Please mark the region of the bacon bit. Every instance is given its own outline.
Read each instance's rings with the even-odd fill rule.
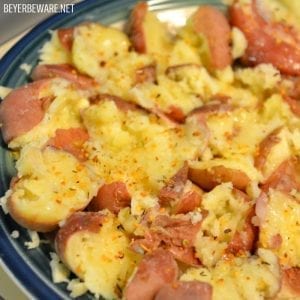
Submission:
[[[74,29],[75,28],[62,28],[57,30],[58,37],[62,45],[67,51],[71,52],[73,43]]]

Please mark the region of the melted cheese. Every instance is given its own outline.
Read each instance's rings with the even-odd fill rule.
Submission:
[[[134,260],[138,259],[133,255],[135,254],[128,249],[130,241],[126,235],[117,228],[119,224],[116,218],[108,214],[99,232],[80,231],[72,235],[68,240],[65,253],[65,258],[68,263],[70,268],[83,280],[86,287],[93,293],[97,295],[101,295],[107,299],[113,299],[119,296],[118,291],[120,292],[125,285],[135,266]]]
[[[231,112],[213,115],[208,118],[207,123],[209,129],[211,133],[210,142],[211,149],[215,153],[226,157],[230,157],[233,155],[254,155],[258,145],[264,137],[267,131],[268,133],[276,128],[276,124],[269,123],[267,126],[261,122],[259,114],[252,110],[242,108],[236,109]]]
[[[150,11],[148,11],[145,16],[144,22],[143,22],[141,30],[142,30],[144,35],[146,47],[146,53],[149,53],[155,60],[158,64],[158,68],[163,71],[168,61],[169,57],[169,53],[171,52],[173,45],[170,34],[167,27],[164,23],[160,22],[156,15]]]
[[[105,64],[115,56],[122,56],[128,53],[130,45],[128,37],[123,33],[117,29],[105,27],[95,23],[78,26],[75,30],[72,51],[72,59],[74,64],[78,70],[91,76],[97,78],[102,78],[102,70],[101,65]]]
[[[62,46],[59,40],[57,33],[57,31],[53,31],[55,32],[51,32],[51,39],[46,43],[44,45],[40,52],[41,53],[40,57],[42,65],[43,64],[62,64],[66,63],[68,64],[72,62],[71,56],[69,52]]]
[[[246,203],[244,199],[234,195],[232,192],[232,184],[226,183],[218,186],[210,192],[203,195],[202,202],[202,208],[208,212],[208,214],[203,221],[195,243],[197,255],[205,266],[211,267],[214,266],[224,253],[236,230],[241,230],[247,213],[250,207],[250,203]]]
[[[210,283],[213,287],[213,300],[220,300],[224,299],[239,300],[247,299],[256,300],[262,300],[276,295],[280,287],[280,270],[276,256],[270,251],[263,249],[258,249],[258,256],[253,256],[249,258],[245,257],[235,258],[231,260],[223,260],[219,261],[215,268],[211,269],[203,268],[189,268],[181,277],[181,281],[188,281],[197,280]]]
[[[126,183],[129,190],[133,196],[132,205],[134,209],[135,213],[141,213],[147,202],[150,206],[154,206],[156,202],[152,200],[167,181],[171,177],[183,166],[183,162],[196,157],[203,142],[202,135],[196,125],[191,123],[181,127],[171,128],[161,124],[152,116],[144,113],[131,111],[126,113],[118,110],[113,102],[105,101],[99,104],[90,107],[83,113],[84,123],[88,130],[91,137],[88,147],[88,151],[90,154],[89,163],[98,176],[107,182],[122,181]],[[136,200],[142,207],[136,204]]]
[[[300,267],[300,205],[298,201],[278,191],[271,191],[269,194],[269,199],[265,219],[261,227],[259,241],[262,246],[266,248],[271,248],[272,244],[272,238],[278,234],[281,236],[282,242],[280,246],[276,249],[271,250],[280,258],[280,264]]]
[[[16,166],[17,167],[19,180],[15,183],[11,197],[12,209],[24,218],[38,224],[52,224],[54,225],[68,217],[74,211],[79,210],[85,207],[93,196],[96,194],[98,186],[97,181],[92,181],[93,175],[70,154],[65,152],[48,148],[42,151],[38,148],[27,145],[23,148],[19,159]]]

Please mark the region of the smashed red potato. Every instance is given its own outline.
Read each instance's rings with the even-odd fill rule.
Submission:
[[[300,91],[300,37],[296,14],[282,1],[235,0],[225,11],[209,5],[197,7],[183,27],[171,31],[146,2],[139,2],[133,7],[124,31],[90,22],[56,30],[41,51],[40,62],[31,73],[32,82],[9,92],[0,103],[0,118],[3,141],[15,152],[17,173],[1,202],[3,207],[18,224],[28,229],[55,235],[55,249],[60,259],[81,281],[72,292],[79,296],[86,291],[106,299],[148,300],[299,299],[300,264],[299,229],[300,207]]]

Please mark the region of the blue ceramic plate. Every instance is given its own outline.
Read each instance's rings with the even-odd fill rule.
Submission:
[[[20,65],[24,63],[32,65],[36,65],[38,60],[38,52],[42,45],[50,38],[48,30],[53,30],[62,27],[71,27],[85,21],[94,21],[109,25],[127,19],[130,11],[137,0],[86,0],[74,6],[74,12],[71,14],[57,14],[47,19],[38,25],[16,44],[4,57],[0,62],[0,85],[13,88],[23,85],[30,79],[20,68]],[[70,299],[69,293],[66,289],[66,284],[53,284],[51,278],[51,272],[49,264],[50,258],[48,253],[52,250],[48,244],[43,244],[38,248],[29,250],[25,247],[24,242],[30,240],[29,236],[27,231],[19,226],[7,215],[6,216],[0,208],[0,263],[2,259],[4,264],[30,299]],[[178,20],[178,16],[184,16],[189,11],[188,7],[204,4],[211,4],[222,8],[221,1],[215,0],[151,0],[149,3],[151,10],[159,11],[163,18],[170,21]],[[2,196],[8,188],[10,180],[14,173],[14,166],[8,150],[1,139],[0,156],[0,196]],[[17,230],[21,233],[19,239],[13,239],[10,235],[13,230]],[[86,294],[78,299],[93,299],[93,295]]]

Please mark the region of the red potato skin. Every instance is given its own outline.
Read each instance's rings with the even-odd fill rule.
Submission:
[[[255,215],[258,217],[259,221],[259,226],[260,226],[265,222],[267,210],[269,200],[267,195],[264,191],[260,193],[260,195],[256,198],[255,209]]]
[[[15,221],[17,223],[21,226],[25,228],[39,232],[41,232],[45,233],[50,232],[54,230],[58,227],[57,223],[39,223],[35,220],[31,218],[26,218],[22,213],[21,215],[17,208],[18,205],[14,201],[12,197],[9,197],[7,201],[7,207],[10,215]]]
[[[89,98],[90,104],[94,105],[106,100],[113,101],[119,110],[124,111],[122,112],[134,111],[142,109],[142,108],[135,104],[127,101],[117,96],[109,94],[98,94]]]
[[[201,261],[196,257],[195,250],[193,247],[186,248],[184,247],[171,247],[167,249],[173,255],[176,260],[188,266],[192,266],[196,267],[201,265]]]
[[[86,75],[81,74],[72,66],[68,64],[41,64],[36,66],[31,75],[31,78],[36,81],[43,79],[59,77],[64,79],[74,84],[77,88],[82,89],[91,89],[96,87],[97,85],[96,81],[92,78]]]
[[[181,197],[182,194],[186,183],[188,178],[188,166],[187,162],[185,162],[182,168],[179,169],[179,170],[167,183],[160,191],[158,197],[161,205],[164,205],[169,204],[170,201],[176,200]]]
[[[212,97],[208,103],[194,109],[189,113],[189,116],[197,116],[201,121],[201,119],[206,120],[206,118],[212,115],[226,113],[232,111],[234,108],[232,104],[230,104],[230,97],[221,94],[217,94]]]
[[[188,165],[186,161],[182,168],[178,170],[178,171],[160,191],[158,196],[161,205],[165,206],[166,205],[170,205],[170,202],[177,201],[177,202],[174,208],[174,214],[184,214],[194,210],[194,209],[200,205],[202,199],[201,196],[202,191],[198,187],[194,187],[194,190],[189,191],[184,194],[184,189],[187,182],[188,170]]]
[[[181,108],[173,105],[169,106],[167,113],[166,111],[165,113],[167,117],[176,122],[181,124],[185,122],[185,119],[186,117],[184,113]]]
[[[285,102],[289,105],[291,111],[298,117],[300,117],[300,101],[293,98],[292,97],[284,96],[283,98]]]
[[[176,74],[177,76],[177,71],[179,71],[183,68],[192,68],[201,69],[202,67],[201,65],[194,63],[186,63],[184,64],[180,64],[169,66],[165,71],[165,75],[171,79],[172,80],[176,81],[178,80]]]
[[[241,231],[236,231],[226,250],[226,255],[235,255],[233,256],[242,255],[247,251],[251,252],[255,250],[254,249],[258,236],[258,228],[252,224],[252,219],[255,215],[255,205],[249,209],[244,225]],[[242,198],[244,202],[250,202],[251,200],[249,196],[245,193],[233,187],[233,192],[234,196]]]
[[[207,116],[215,114],[225,113],[230,111],[233,109],[231,105],[230,104],[222,103],[211,103],[213,104],[208,103],[208,104],[202,106],[195,109],[191,111],[189,115],[200,115]]]
[[[112,213],[117,214],[121,209],[125,207],[129,207],[131,203],[131,196],[128,191],[125,183],[118,181],[108,184],[104,184],[98,191],[97,195],[91,201],[88,207],[88,211],[99,211],[105,209],[109,209]]]
[[[94,233],[98,233],[102,226],[105,221],[106,217],[105,215],[98,212],[75,212],[68,218],[63,226],[59,229],[55,238],[55,247],[60,258],[65,261],[64,257],[65,251],[69,238],[74,234],[81,231],[86,231]]]
[[[193,211],[198,207],[200,206],[202,199],[202,198],[199,193],[195,191],[191,191],[183,195],[179,200],[175,207],[174,212],[176,214],[185,214],[189,212]]]
[[[282,285],[290,289],[298,297],[300,297],[300,268],[298,267],[293,267],[291,268],[282,270]]]
[[[10,92],[3,100],[0,105],[0,122],[2,125],[1,129],[3,138],[6,144],[15,138],[29,131],[41,122],[45,114],[45,102],[48,102],[52,100],[47,97],[41,98],[39,95],[41,90],[49,85],[49,80],[42,80],[42,81],[31,83]]]
[[[52,138],[47,142],[47,146],[50,146],[60,150],[64,150],[64,151],[68,152],[74,156],[80,161],[85,161],[87,157],[86,158],[86,153],[84,152],[83,145],[89,138],[88,132],[85,129],[81,128],[71,128],[67,129],[57,129],[55,133],[55,136]]]
[[[109,100],[114,102],[118,109],[124,112],[140,110],[148,113],[152,113],[155,115],[168,123],[173,124],[171,125],[176,126],[179,124],[169,117],[163,112],[159,109],[157,108],[147,109],[149,108],[144,108],[134,103],[129,102],[117,96],[109,94],[98,94],[89,98],[90,103],[92,104],[96,104],[102,101]]]
[[[254,66],[263,63],[271,63],[284,74],[289,75],[300,75],[300,48],[299,39],[295,34],[294,29],[289,26],[282,23],[273,23],[265,21],[256,8],[256,1],[253,0],[251,5],[247,5],[243,6],[237,1],[230,7],[229,12],[231,23],[234,26],[238,27],[244,34],[248,42],[248,46],[243,61],[247,65]]]
[[[143,23],[148,10],[148,6],[146,2],[139,2],[133,9],[130,16],[128,27],[129,36],[133,46],[135,50],[139,53],[145,53],[147,52],[147,48],[145,34],[143,28]]]
[[[178,282],[172,285],[167,285],[160,289],[153,300],[211,300],[212,296],[213,290],[211,285],[207,283],[196,281],[189,281],[191,282],[185,281],[187,282]]]
[[[141,84],[146,82],[155,83],[156,81],[156,66],[154,65],[149,65],[144,67],[143,67],[136,70],[135,75],[135,84]]]
[[[227,182],[232,182],[234,187],[240,190],[245,190],[250,182],[250,178],[246,174],[239,170],[232,169],[221,166],[216,166],[209,169],[197,169],[189,168],[188,178],[197,185],[201,188],[205,190],[212,190],[216,186],[222,183]]]
[[[74,33],[74,28],[60,28],[62,29],[58,29],[57,32],[59,40],[63,47],[63,48],[69,52],[71,52],[73,43]]]
[[[286,95],[291,98],[296,100],[300,100],[300,77],[288,76],[282,76],[283,79],[286,79],[292,82],[292,87],[287,89],[283,86],[281,91],[284,97]]]
[[[300,163],[298,157],[294,157],[281,163],[277,168],[262,185],[262,190],[267,193],[269,189],[272,188],[289,194],[293,190],[300,190]]]
[[[214,69],[223,69],[230,65],[231,65],[232,61],[230,44],[231,38],[231,31],[230,26],[226,17],[217,9],[212,6],[204,5],[199,8],[194,15],[192,20],[195,32],[199,34],[203,34],[207,40],[210,52],[210,66]]]
[[[257,240],[258,236],[258,228],[253,225],[252,223],[252,219],[255,215],[255,207],[254,207],[250,209],[250,210],[247,217],[246,218],[244,226],[242,230],[235,233],[226,250],[227,255],[228,254],[233,254],[234,256],[243,254],[248,251],[253,253],[255,246],[255,244]]]
[[[259,145],[257,153],[255,156],[254,164],[257,169],[262,170],[266,162],[267,158],[271,151],[273,147],[281,141],[280,137],[278,136],[282,128],[283,127],[279,127],[271,132],[270,134],[265,137]]]
[[[19,180],[20,178],[17,176],[13,176],[10,181],[10,183],[9,188],[12,189],[13,189],[15,185]]]
[[[196,236],[201,226],[201,221],[193,225],[189,219],[181,217],[172,218],[165,215],[158,215],[151,225],[149,230],[142,239],[138,238],[133,242],[131,247],[134,251],[138,252],[142,251],[151,252],[162,247],[172,253],[177,260],[189,265],[197,266],[202,263],[196,258],[195,253],[194,244]]]
[[[176,281],[178,274],[178,267],[172,255],[167,251],[159,249],[151,253],[146,255],[142,260],[139,265],[137,271],[125,290],[125,300],[153,300],[156,294],[161,288],[167,284],[171,284]]]
[[[277,235],[274,235],[271,237],[270,246],[272,249],[277,249],[281,246],[282,242],[283,241],[281,235],[279,234],[275,234]]]

